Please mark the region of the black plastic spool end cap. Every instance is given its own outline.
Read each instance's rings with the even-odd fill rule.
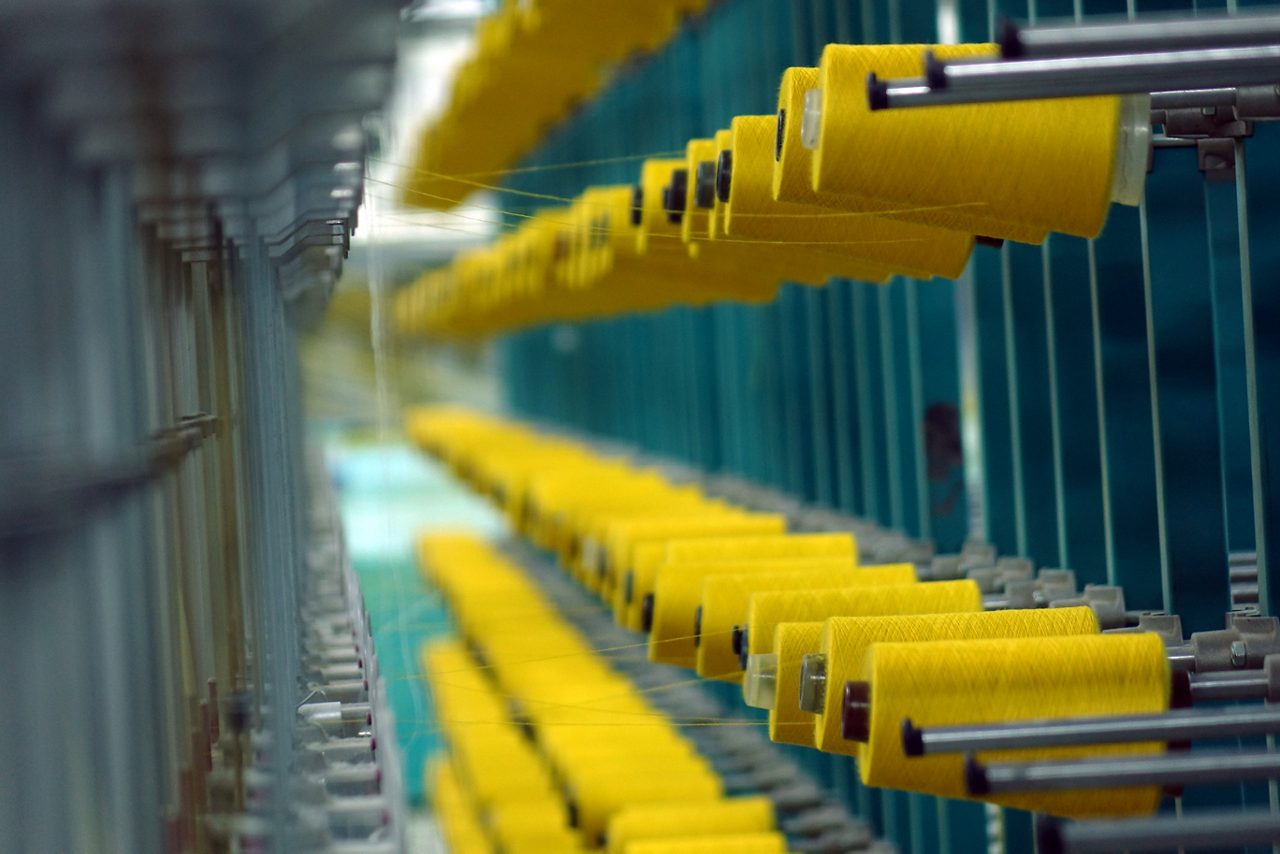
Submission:
[[[967,792],[973,796],[984,796],[990,794],[990,786],[987,776],[985,766],[971,754],[965,756],[965,779]]]
[[[642,600],[641,609],[641,624],[642,630],[646,633],[651,632],[653,626],[654,612],[654,593],[647,593]]]
[[[869,72],[866,80],[868,107],[872,112],[889,108],[888,89],[888,84],[878,78],[875,72]]]
[[[665,206],[668,216],[668,222],[672,224],[681,224],[686,206],[688,183],[688,171],[684,169],[675,169],[671,175],[671,182],[664,190],[664,198]]]
[[[783,154],[787,113],[785,108],[779,108],[777,114],[775,144],[775,162],[780,162]]]
[[[1023,58],[1025,51],[1021,37],[1021,29],[1013,20],[1001,16],[997,24],[996,31],[997,35],[996,40],[1000,48],[1002,59],[1016,59]]]
[[[732,184],[732,174],[733,162],[732,151],[724,150],[719,153],[717,161],[716,176],[716,197],[722,203],[728,203]]]
[[[926,50],[924,58],[924,75],[927,83],[931,89],[938,90],[947,88],[947,80],[945,72],[945,63],[937,58],[933,50]]]
[[[632,226],[640,226],[642,222],[643,200],[644,198],[642,185],[638,184],[633,187],[632,204],[630,218],[630,222]]]
[[[901,727],[901,735],[904,754],[911,757],[924,756],[923,731],[915,726],[910,718],[904,718]]]
[[[841,707],[842,737],[846,740],[866,743],[869,739],[870,731],[870,684],[863,681],[847,681],[844,686]]]
[[[1034,831],[1037,854],[1065,854],[1065,847],[1062,835],[1062,819],[1044,814],[1036,814],[1034,818]]]
[[[695,178],[694,203],[697,208],[704,209],[709,209],[714,206],[716,195],[716,164],[711,161],[701,161],[696,165]]]

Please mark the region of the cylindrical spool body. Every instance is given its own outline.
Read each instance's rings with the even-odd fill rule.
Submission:
[[[1081,607],[870,617],[831,617],[824,622],[820,648],[825,657],[826,687],[822,713],[817,715],[814,727],[816,746],[825,751],[857,756],[862,752],[862,743],[844,739],[841,732],[841,697],[843,685],[849,681],[864,681],[865,651],[874,643],[1059,636],[1098,633],[1098,623],[1091,609]],[[795,704],[796,696],[785,700]]]
[[[961,45],[827,45],[820,64],[821,112],[818,147],[813,156],[813,186],[816,192],[848,193],[919,206],[983,204],[988,217],[1085,237],[1099,234],[1109,209],[1120,128],[1121,99],[1112,96],[878,111],[873,115],[867,104],[865,80],[870,72],[886,78],[923,77],[925,50],[942,59],[995,55],[994,44]]]
[[[1037,719],[1161,712],[1169,708],[1170,672],[1163,641],[1152,633],[874,644],[867,651],[863,669],[870,682],[869,740],[858,766],[864,783],[952,797],[967,797],[963,756],[944,754],[907,758],[902,750],[901,731],[904,718],[922,727]],[[1121,816],[1153,813],[1162,793],[1155,787],[1000,795],[992,800],[1003,805],[1069,817]],[[1158,743],[982,752],[983,761],[1014,761],[1157,752],[1164,748]]]

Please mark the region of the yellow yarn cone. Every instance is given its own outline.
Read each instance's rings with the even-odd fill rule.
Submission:
[[[808,719],[813,722],[816,746],[825,751],[857,756],[861,753],[862,743],[844,739],[841,730],[841,690],[846,681],[864,681],[865,652],[874,643],[1062,636],[1098,633],[1097,618],[1089,607],[979,612],[867,617],[830,617],[823,625],[820,648],[825,657],[828,690],[825,697],[822,713]],[[796,704],[794,695],[788,702]]]
[[[869,616],[958,612],[976,612],[982,610],[981,592],[976,584],[968,580],[876,587],[860,587],[808,591],[760,592],[751,596],[747,612],[748,654],[768,653],[776,625],[787,622],[809,622],[835,616]]]
[[[956,206],[955,228],[967,227],[963,206],[971,206],[989,218],[1091,238],[1100,232],[1109,208],[1119,139],[1121,102],[1117,97],[1074,98],[870,112],[866,97],[866,78],[873,72],[884,78],[923,77],[923,51],[931,48],[941,59],[995,55],[993,44],[947,45],[827,45],[820,62],[821,117],[818,148],[812,156],[812,187],[819,193],[848,193],[914,206]]]
[[[867,652],[864,671],[870,682],[870,738],[858,766],[864,784],[953,797],[966,797],[963,756],[944,754],[907,758],[902,751],[901,726],[906,717],[921,727],[1084,716],[1154,713],[1168,710],[1170,675],[1164,644],[1155,633],[1038,638],[873,644]],[[989,799],[1006,806],[1075,818],[1150,814],[1158,807],[1161,789],[1150,787],[998,795]],[[981,753],[979,759],[987,761],[1044,759],[1154,753],[1164,749],[1160,743],[1146,743]]]

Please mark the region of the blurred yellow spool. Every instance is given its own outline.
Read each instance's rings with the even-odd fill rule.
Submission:
[[[963,756],[944,754],[906,758],[901,747],[901,725],[906,717],[921,727],[1086,716],[1154,713],[1168,710],[1171,677],[1164,644],[1157,634],[1143,633],[1034,638],[873,644],[866,653],[864,672],[871,683],[869,741],[859,763],[863,783],[951,797],[966,797]],[[1121,789],[1005,794],[989,799],[1004,805],[1069,817],[1121,816],[1152,813],[1162,797],[1158,786]],[[978,758],[989,761],[1041,759],[1160,752],[1163,745],[1148,743],[981,753]]]
[[[976,583],[969,580],[960,580],[880,587],[860,587],[806,591],[763,592],[752,595],[747,610],[747,650],[749,654],[767,653],[773,639],[774,628],[780,623],[817,621],[836,616],[869,616],[982,611],[981,593]]]
[[[836,570],[828,568],[801,569],[788,571],[714,575],[704,579],[699,603],[702,626],[696,653],[696,668],[700,676],[738,682],[742,674],[739,658],[733,647],[733,628],[745,624],[749,602],[753,594],[763,591],[782,591],[814,593],[827,589],[846,589],[864,587],[885,587],[915,584],[915,565],[903,563]],[[764,642],[772,644],[772,625]]]
[[[496,805],[490,808],[488,815],[488,825],[493,836],[505,846],[518,840],[544,838],[568,834],[567,818],[563,802],[557,798],[523,802],[514,802]]]
[[[700,164],[706,162],[714,164],[717,156],[715,139],[692,139],[687,143],[685,166],[688,176],[688,190],[686,194],[686,207],[681,226],[682,239],[685,243],[710,240],[710,219],[711,209],[698,207],[696,203],[697,170]]]
[[[962,613],[867,617],[830,617],[823,625],[820,648],[824,655],[828,686],[837,686],[826,692],[823,712],[815,717],[814,732],[816,746],[825,751],[857,756],[862,750],[862,743],[844,739],[841,732],[841,690],[846,681],[862,681],[866,650],[874,643],[1065,636],[1097,633],[1100,629],[1091,608],[1078,607]],[[796,696],[792,695],[789,702],[796,705]]]
[[[774,830],[774,809],[771,801],[764,797],[741,797],[715,801],[647,804],[627,807],[610,817],[606,833],[608,854],[620,854],[635,842],[681,837],[711,836],[732,833],[739,834]]]
[[[733,537],[712,537],[667,541],[663,560],[641,561],[638,554],[634,566],[620,587],[620,591],[630,591],[630,602],[625,601],[625,626],[637,631],[641,630],[641,611],[644,597],[653,592],[656,576],[663,563],[711,563],[729,560],[754,561],[787,558],[822,557],[846,557],[856,566],[858,545],[851,534],[793,534]]]
[[[772,741],[814,748],[813,715],[801,710],[796,701],[799,694],[801,664],[804,656],[819,649],[823,626],[822,622],[781,623],[775,628],[772,651],[776,658],[775,689],[774,703],[768,714],[769,735]]]
[[[725,214],[726,239],[761,239],[796,244],[795,248],[820,251],[857,260],[860,266],[878,265],[895,273],[923,278],[935,275],[954,278],[964,270],[973,246],[972,234],[872,215],[847,215],[814,205],[775,201],[772,192],[777,116],[737,116],[732,121],[732,163],[728,205]],[[848,277],[857,277],[857,272],[849,272]]]
[[[777,246],[766,241],[750,242],[742,240],[710,241],[711,209],[696,205],[698,166],[703,163],[714,165],[718,155],[714,139],[694,139],[687,144],[685,166],[687,178],[683,215],[681,219],[681,235],[691,257],[702,263],[711,263],[743,268],[754,276],[763,273],[769,274],[761,281],[774,283],[787,281],[820,286],[833,275],[843,275],[868,281],[884,281],[891,272],[882,265],[842,258],[815,250],[829,247],[795,246],[787,253],[780,253]],[[735,293],[753,280],[749,277],[730,282],[729,296],[740,299],[773,298],[777,289],[749,288],[742,294]]]
[[[812,159],[812,184],[816,192],[854,194],[915,206],[974,205],[988,217],[1085,237],[1098,235],[1110,206],[1120,127],[1121,101],[1116,96],[872,111],[867,106],[866,79],[871,71],[886,79],[924,76],[923,51],[931,48],[941,59],[995,55],[994,44],[943,45],[827,45],[820,63],[821,118],[818,147]],[[956,207],[955,228],[966,229],[965,207]]]
[[[669,839],[637,841],[622,849],[623,854],[786,854],[786,839],[781,833],[740,833],[715,836],[698,836]]]
[[[724,535],[740,533],[745,535],[780,534],[786,529],[786,518],[780,514],[749,514],[737,510],[714,514],[687,514],[683,517],[648,523],[637,523],[629,529],[628,535],[619,546],[609,545],[604,574],[606,589],[619,582],[632,567],[635,550],[641,543],[665,541],[701,536]]]
[[[706,579],[719,575],[742,575],[787,572],[847,573],[854,570],[851,560],[840,558],[805,558],[758,561],[736,561],[689,564],[667,564],[659,569],[653,587],[652,625],[649,638],[648,653],[651,661],[696,667],[698,649],[694,641],[695,615],[702,600],[703,584]]]
[[[818,205],[840,210],[878,212],[887,217],[951,228],[964,224],[969,232],[1037,244],[1042,242],[1046,233],[1044,229],[994,219],[975,208],[936,210],[914,210],[858,195],[814,192],[812,180],[812,153],[801,142],[801,128],[805,93],[819,85],[819,69],[815,67],[790,67],[783,73],[778,103],[780,156],[776,156],[773,171],[772,194],[776,200]]]
[[[719,799],[723,794],[719,778],[712,773],[697,774],[664,772],[659,768],[638,777],[623,767],[604,776],[594,776],[584,785],[572,793],[580,836],[586,844],[595,846],[600,843],[610,818],[615,813],[631,805],[672,801],[702,801]]]

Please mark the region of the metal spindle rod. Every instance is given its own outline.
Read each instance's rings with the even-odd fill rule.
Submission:
[[[1090,24],[1023,28],[1009,21],[1003,22],[999,38],[1002,54],[1007,59],[1031,59],[1089,55],[1161,52],[1257,46],[1280,43],[1280,15],[1269,13],[1221,17],[1170,18]]]
[[[1280,842],[1280,814],[1254,809],[1195,814],[1178,818],[1158,818],[1135,820],[1093,820],[1086,822],[1066,822],[1056,818],[1037,816],[1036,825],[1037,849],[1041,854],[1099,854],[1118,851],[1221,850],[1224,846],[1234,848]]]
[[[978,796],[1010,792],[1049,791],[1159,785],[1233,783],[1280,778],[1280,753],[1203,751],[1146,756],[1129,756],[1060,761],[985,764],[973,758],[966,762],[966,782],[970,794]]]
[[[1252,47],[1008,61],[992,60],[941,63],[931,59],[927,64],[927,77],[883,81],[871,75],[868,81],[868,101],[871,109],[933,106],[1022,100],[1272,84],[1280,79],[1280,44]]]
[[[1194,702],[1260,699],[1272,699],[1271,683],[1265,670],[1250,669],[1242,671],[1209,672],[1192,674],[1190,678],[1191,697]]]
[[[921,729],[904,720],[902,729],[904,752],[909,756],[994,750],[1106,744],[1140,741],[1177,741],[1244,737],[1280,733],[1280,707],[1247,707],[1236,709],[1187,709],[1158,714],[1079,718],[1059,720],[928,728]]]
[[[1237,103],[1237,90],[1234,86],[1209,89],[1189,89],[1152,92],[1151,110],[1159,110],[1197,108],[1212,106],[1232,107]]]

